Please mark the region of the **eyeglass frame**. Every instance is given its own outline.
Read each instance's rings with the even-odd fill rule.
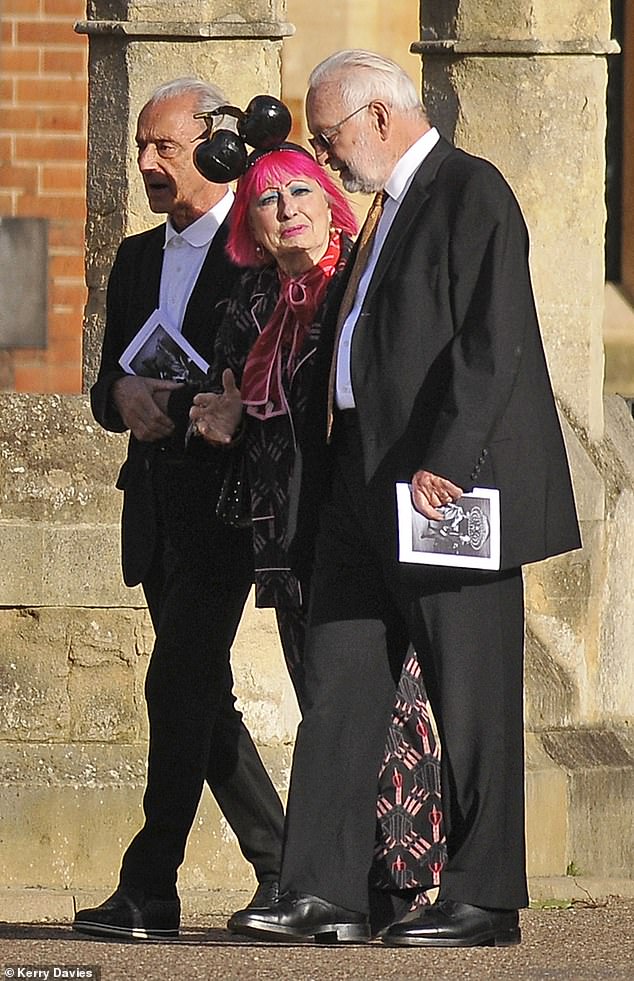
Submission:
[[[321,131],[316,134],[307,140],[316,154],[326,152],[333,149],[334,143],[332,139],[344,123],[365,109],[369,108],[372,104],[372,101],[358,108],[345,117],[336,124]]]

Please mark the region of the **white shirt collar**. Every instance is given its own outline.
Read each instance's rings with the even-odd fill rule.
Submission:
[[[192,247],[204,247],[209,245],[221,225],[227,216],[234,201],[234,192],[229,188],[226,193],[220,201],[198,219],[179,233],[173,226],[169,218],[166,223],[166,230],[164,247],[168,245],[171,240],[178,236]]]
[[[385,186],[385,190],[389,197],[400,203],[408,188],[415,173],[440,138],[440,135],[435,127],[431,127],[404,153],[395,166]]]

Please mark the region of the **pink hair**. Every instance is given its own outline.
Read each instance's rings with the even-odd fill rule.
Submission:
[[[227,245],[227,252],[232,261],[239,266],[261,266],[270,261],[268,255],[260,256],[256,250],[256,244],[248,218],[248,209],[253,198],[261,193],[265,188],[297,178],[309,178],[317,182],[325,193],[331,212],[333,225],[339,230],[351,236],[355,235],[358,229],[357,220],[346,198],[321,166],[307,153],[289,149],[280,149],[265,154],[249,167],[238,183],[235,202],[231,210],[231,224]]]

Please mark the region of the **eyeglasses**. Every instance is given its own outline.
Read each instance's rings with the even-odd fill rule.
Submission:
[[[309,138],[309,142],[315,153],[323,153],[333,148],[334,141],[333,138],[343,124],[363,110],[368,108],[373,103],[368,103],[355,110],[338,122],[338,123],[319,132],[314,137]]]

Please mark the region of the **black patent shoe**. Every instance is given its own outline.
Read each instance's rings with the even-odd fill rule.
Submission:
[[[233,915],[230,922],[232,931],[258,939],[278,941],[311,940],[323,943],[364,943],[370,939],[370,929],[367,915],[341,908],[316,896],[286,892],[267,908],[253,909],[248,908]]]
[[[180,919],[180,902],[178,898],[168,900],[146,897],[139,891],[119,887],[111,897],[98,907],[80,910],[76,913],[72,926],[78,932],[94,936],[102,936],[147,941],[158,941],[178,938]]]
[[[235,928],[236,917],[240,917],[244,913],[258,909],[266,909],[276,902],[279,896],[279,882],[276,880],[265,880],[259,884],[250,901],[245,908],[238,911],[231,916],[227,923],[227,929],[231,932],[237,932]]]
[[[389,928],[382,938],[384,945],[393,946],[456,947],[489,946],[512,946],[520,943],[519,915],[517,910],[488,909],[449,900],[440,900],[425,909],[413,920],[397,924]]]

